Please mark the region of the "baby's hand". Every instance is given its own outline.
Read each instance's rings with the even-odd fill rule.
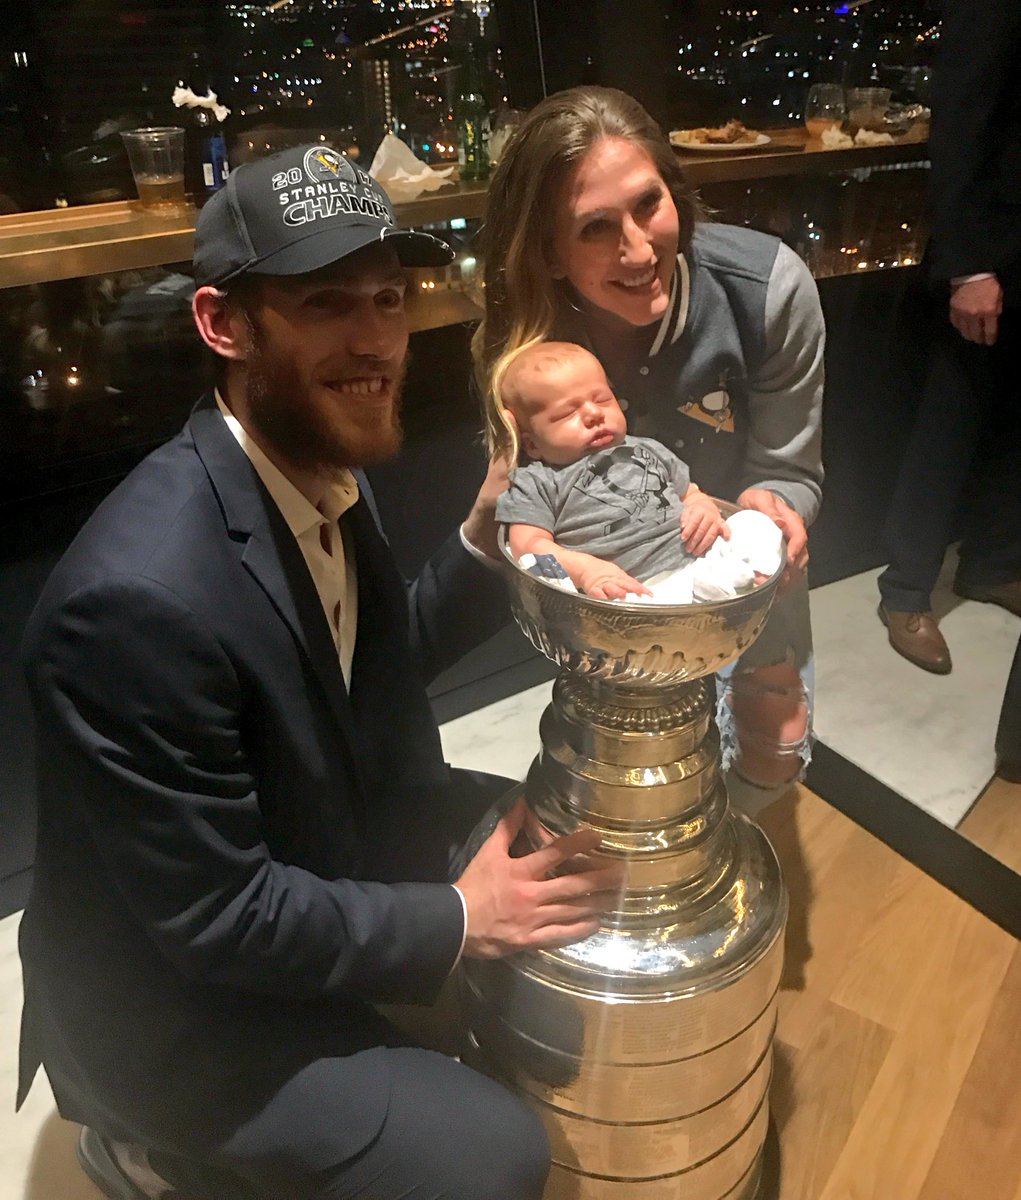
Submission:
[[[706,493],[692,488],[684,498],[680,522],[682,538],[689,553],[698,556],[704,556],[719,535],[729,539],[729,531],[716,504]]]
[[[575,584],[588,595],[594,598],[612,600],[625,598],[628,593],[643,595],[652,595],[651,590],[613,563],[591,556],[573,575]]]

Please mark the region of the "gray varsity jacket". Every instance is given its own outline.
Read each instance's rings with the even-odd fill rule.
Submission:
[[[628,416],[629,433],[660,440],[688,463],[693,481],[710,494],[732,500],[747,486],[773,490],[809,523],[817,514],[821,496],[821,416],[824,380],[824,324],[816,286],[804,262],[777,238],[740,227],[708,223],[697,226],[689,253],[679,255],[669,303],[647,357],[611,383]],[[555,337],[591,346],[583,312],[567,311],[555,329]]]

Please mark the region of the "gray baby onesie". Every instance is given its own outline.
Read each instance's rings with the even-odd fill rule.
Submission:
[[[506,524],[523,523],[546,529],[563,548],[585,552],[614,563],[642,582],[664,570],[681,567],[693,560],[683,545],[679,525],[683,496],[690,484],[688,467],[661,444],[651,439],[627,436],[622,445],[595,452],[572,464],[557,467],[536,461],[511,471],[509,489],[497,499],[496,519]]]

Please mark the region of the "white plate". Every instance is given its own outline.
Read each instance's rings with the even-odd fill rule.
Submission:
[[[755,141],[751,142],[717,143],[695,143],[677,140],[675,134],[680,131],[672,131],[669,136],[670,142],[674,147],[683,151],[704,152],[739,152],[759,148],[771,142],[771,138],[761,132],[757,134]]]

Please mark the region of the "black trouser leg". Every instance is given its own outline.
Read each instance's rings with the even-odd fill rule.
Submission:
[[[935,316],[928,372],[915,422],[902,463],[883,536],[890,564],[878,579],[884,605],[894,611],[927,611],[931,606],[931,596],[953,529],[959,501],[978,445],[983,424],[983,396],[987,394],[988,349],[965,341],[950,325],[944,312]]]
[[[550,1161],[549,1141],[536,1113],[505,1088],[453,1059],[416,1047],[397,1047],[386,1050],[393,1084],[386,1120],[376,1137],[354,1157],[329,1163],[329,1145],[310,1142],[307,1131],[288,1108],[285,1096],[275,1097],[265,1114],[236,1130],[228,1145],[220,1150],[217,1164],[188,1162],[168,1155],[152,1155],[154,1167],[185,1196],[203,1200],[541,1200]],[[311,1065],[325,1106],[335,1105],[338,1129],[343,1126],[345,1105],[358,1104],[357,1096],[340,1096],[331,1091],[329,1059]]]
[[[1000,715],[995,744],[996,755],[998,762],[1021,766],[1021,640],[1019,640],[1008,679]]]
[[[1006,583],[1021,578],[1021,384],[1018,379],[1014,348],[1021,329],[1021,310],[1004,309],[997,343],[985,353],[984,369],[977,381],[988,390],[983,399],[983,425],[964,499],[964,515],[958,577],[964,584],[983,585]]]

